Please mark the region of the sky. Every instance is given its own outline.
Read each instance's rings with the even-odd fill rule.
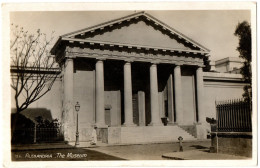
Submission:
[[[150,10],[144,12],[146,12],[192,39],[210,50],[210,59],[213,61],[228,57],[238,57],[239,53],[235,50],[238,45],[238,38],[234,34],[236,26],[240,22],[247,21],[251,24],[250,17],[250,10],[180,10],[148,11]],[[32,33],[36,32],[38,28],[44,33],[49,34],[53,31],[55,31],[54,36],[54,42],[62,35],[108,21],[132,14],[136,11],[59,11],[51,12],[10,12],[10,23],[21,26],[26,30]]]

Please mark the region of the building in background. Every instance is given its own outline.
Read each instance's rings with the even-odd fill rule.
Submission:
[[[213,65],[212,71],[213,69],[217,72],[225,73],[229,73],[240,74],[240,69],[243,65],[243,60],[241,58],[237,57],[226,57],[228,58],[224,58],[211,63],[212,67]]]

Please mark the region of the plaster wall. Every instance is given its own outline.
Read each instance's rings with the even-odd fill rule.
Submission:
[[[204,81],[204,101],[206,117],[215,118],[216,118],[216,112],[215,105],[215,101],[222,101],[226,100],[242,98],[244,84],[237,83],[221,82],[210,82]]]
[[[216,71],[219,72],[223,72],[221,73],[225,72],[228,72],[229,68],[229,64],[225,63],[218,65],[216,65]]]

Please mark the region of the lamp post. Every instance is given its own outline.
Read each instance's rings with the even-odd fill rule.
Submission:
[[[77,102],[75,106],[75,109],[77,113],[76,129],[76,139],[75,146],[76,148],[79,144],[79,137],[78,124],[78,113],[80,108],[80,104]]]

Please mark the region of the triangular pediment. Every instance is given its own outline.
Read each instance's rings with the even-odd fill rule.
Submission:
[[[172,28],[146,13],[140,12],[121,18],[107,22],[91,27],[74,32],[67,34],[63,35],[62,38],[70,39],[80,39],[97,41],[111,43],[131,44],[136,45],[141,45],[157,47],[168,48],[184,50],[195,50],[208,52],[209,50],[201,45]]]
[[[139,21],[138,23],[123,27],[122,28],[111,31],[101,34],[96,35],[93,37],[86,38],[89,40],[102,41],[106,42],[121,43],[150,46],[168,48],[181,49],[185,50],[190,49],[181,43],[177,42],[176,40],[171,38],[167,35],[162,33],[159,31],[154,29],[152,26],[146,25],[146,23],[142,21]]]

